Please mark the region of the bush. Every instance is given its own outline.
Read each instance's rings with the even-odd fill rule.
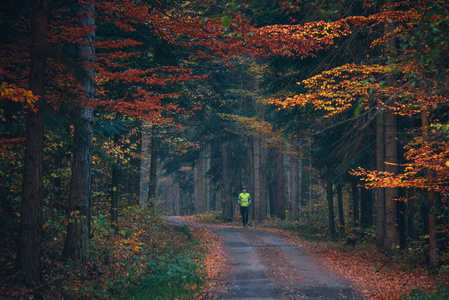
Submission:
[[[144,274],[139,282],[128,287],[125,293],[121,290],[115,292],[125,299],[155,299],[178,298],[187,298],[199,291],[200,287],[204,282],[204,279],[202,278],[196,255],[188,254],[183,253],[177,256],[173,259],[166,257],[161,261],[155,260],[150,261],[150,272]]]
[[[418,300],[422,300],[443,299],[449,299],[449,287],[447,286],[443,286],[441,287],[437,287],[435,290],[428,292],[420,290],[415,290],[408,295],[402,297],[402,299]]]
[[[106,298],[127,299],[158,299],[177,298],[182,299],[189,298],[199,290],[204,281],[205,275],[202,269],[204,249],[199,240],[190,230],[187,226],[173,226],[165,223],[160,216],[155,215],[137,207],[130,207],[122,211],[117,234],[114,234],[114,230],[108,218],[104,214],[99,214],[93,217],[92,230],[94,236],[91,240],[91,260],[88,264],[69,261],[64,262],[58,266],[58,271],[72,277],[59,288],[63,294],[75,299],[90,298],[102,299]]]

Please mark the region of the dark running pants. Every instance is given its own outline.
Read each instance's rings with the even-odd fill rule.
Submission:
[[[249,207],[246,207],[242,206],[241,205],[240,210],[242,216],[242,220],[243,226],[246,226],[248,222]]]

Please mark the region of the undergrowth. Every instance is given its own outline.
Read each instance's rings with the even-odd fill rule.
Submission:
[[[430,300],[449,299],[449,286],[445,285],[447,286],[439,286],[434,289],[430,291],[416,290],[412,291],[411,293],[407,295],[402,297],[401,299],[414,300]]]
[[[149,299],[188,298],[198,291],[203,281],[204,275],[200,269],[204,251],[197,237],[186,227],[173,226],[165,224],[160,217],[153,217],[146,211],[135,207],[131,207],[123,212],[123,218],[128,221],[120,223],[118,235],[112,234],[112,229],[106,222],[96,222],[93,231],[95,236],[92,240],[93,249],[93,261],[100,265],[99,271],[100,275],[92,287],[92,281],[84,281],[81,289],[75,289],[75,285],[67,284],[67,294],[81,298],[92,296],[90,292],[95,292],[97,297],[111,297],[119,299]]]
[[[206,249],[195,229],[191,229],[186,226],[175,226],[165,223],[161,217],[145,209],[141,209],[135,206],[131,206],[121,212],[117,234],[114,230],[107,216],[100,214],[93,216],[92,224],[91,253],[89,262],[80,262],[61,259],[62,244],[52,244],[53,252],[47,251],[44,261],[44,275],[46,283],[38,288],[28,289],[19,285],[12,278],[8,284],[11,288],[5,287],[1,288],[0,294],[8,298],[25,299],[30,295],[37,295],[42,298],[55,299],[61,298],[78,299],[191,299],[200,289],[204,282],[206,274],[203,268]]]

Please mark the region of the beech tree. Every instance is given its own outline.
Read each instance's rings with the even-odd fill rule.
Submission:
[[[425,190],[436,190],[434,186],[439,186],[438,181],[431,175],[425,180],[419,176],[414,179],[416,169],[409,164],[401,165],[406,171],[402,173],[398,171],[397,115],[408,116],[422,114],[424,127],[415,129],[422,137],[426,136],[428,109],[432,107],[445,106],[446,98],[444,94],[447,88],[443,83],[447,64],[441,60],[447,48],[447,43],[442,41],[442,32],[447,31],[442,18],[448,5],[444,0],[433,3],[425,1],[419,4],[407,2],[387,3],[379,13],[372,14],[367,17],[361,16],[347,18],[357,26],[383,26],[387,29],[380,38],[373,40],[372,46],[383,47],[384,64],[347,64],[321,73],[302,82],[309,91],[277,102],[285,108],[295,105],[305,106],[309,104],[319,110],[326,110],[324,117],[329,118],[346,111],[353,110],[356,117],[370,115],[377,118],[377,151],[378,171],[368,171],[361,169],[352,173],[362,175],[368,187],[378,187],[377,218],[378,247],[386,250],[399,246],[399,235],[396,218],[396,202],[399,198],[397,187],[419,187]],[[445,168],[440,161],[431,156],[429,151],[436,151],[424,147],[419,150],[413,138],[411,144],[414,149],[405,155],[406,159],[416,158],[415,149],[441,170]],[[430,243],[431,264],[436,265],[435,239],[431,238]],[[434,192],[428,192],[429,207],[434,207]],[[428,224],[435,224],[432,214]],[[426,26],[438,28],[434,30],[428,30]],[[444,127],[440,124],[433,124],[440,129]],[[433,92],[424,87],[431,85]],[[430,21],[425,26],[422,20]],[[394,28],[390,28],[390,24],[395,24]],[[432,175],[432,171],[423,173]]]

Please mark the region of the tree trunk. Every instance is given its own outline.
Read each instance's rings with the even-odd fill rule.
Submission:
[[[358,227],[360,225],[359,222],[359,203],[358,184],[356,180],[355,179],[351,181],[351,182],[353,206],[353,215],[354,227]]]
[[[138,199],[140,192],[140,184],[141,152],[141,148],[139,147],[133,151],[134,155],[133,156],[131,152],[129,155],[130,167],[129,173],[130,183],[129,188],[127,192],[133,199],[137,200],[137,201],[132,203],[138,206]],[[137,145],[142,139],[142,134],[141,127],[142,129],[141,121],[136,121],[134,126],[135,126],[137,132],[133,133],[130,139],[130,145]]]
[[[208,144],[205,149],[203,157],[204,162],[203,165],[204,169],[203,170],[204,177],[203,181],[204,189],[204,197],[203,208],[205,212],[209,212],[211,209],[211,181],[208,175],[209,169],[210,171],[211,157],[211,149],[210,144]]]
[[[207,170],[206,169],[207,152],[207,148],[201,150],[198,157],[195,161],[194,172],[194,191],[195,213],[199,214],[208,211],[208,203],[206,177]]]
[[[174,185],[173,189],[175,190],[175,197],[173,200],[174,204],[173,205],[173,215],[182,215],[181,207],[180,202],[180,185],[178,181],[176,181],[175,183],[174,181]]]
[[[242,157],[247,157],[242,159],[246,162],[241,165],[241,178],[242,186],[247,186],[247,191],[251,194],[252,200],[255,198],[255,193],[254,195],[255,188],[254,183],[255,185],[254,178],[255,175],[254,170],[255,166],[254,165],[254,140],[252,136],[250,136],[245,139],[245,143],[242,145],[246,148],[245,153]],[[255,220],[256,208],[255,203],[253,200],[252,204],[249,209],[248,218],[250,220]]]
[[[398,158],[397,131],[397,116],[392,111],[388,110],[384,112],[384,152],[385,158],[384,171],[396,174],[398,173],[398,166],[397,168]],[[391,251],[392,247],[400,243],[399,231],[397,225],[397,209],[395,200],[398,196],[398,188],[385,188],[385,231],[384,240],[381,248],[386,251]],[[393,23],[389,22],[385,28],[385,34],[388,35],[394,30]],[[394,86],[395,79],[391,75],[387,77],[387,86]],[[391,39],[387,44],[387,51],[393,51],[394,41],[395,40]],[[386,0],[387,5],[394,3],[395,0]],[[393,8],[389,7],[386,9],[390,10]]]
[[[298,220],[301,215],[303,203],[302,197],[303,183],[303,159],[300,157],[298,157],[298,200],[298,207],[299,205],[298,212]]]
[[[361,191],[361,221],[360,219],[361,228],[366,229],[369,225],[369,216],[368,201],[368,194],[369,190],[364,188],[362,188]]]
[[[338,204],[339,224],[339,229],[340,237],[343,237],[345,233],[345,226],[344,211],[343,200],[342,189],[342,185],[340,184],[338,185],[337,186],[337,198]]]
[[[283,220],[285,219],[284,193],[283,174],[283,156],[284,156],[281,150],[282,149],[278,149],[276,154],[277,158],[276,175],[276,217]]]
[[[311,180],[309,172],[309,167],[311,164],[310,158],[304,158],[306,159],[302,159],[302,172],[301,179],[302,177],[301,190],[301,206],[308,206],[310,203],[310,197],[311,199],[310,190]],[[309,149],[307,143],[307,148],[306,152],[308,153]]]
[[[111,205],[111,220],[114,230],[114,231],[117,235],[118,232],[118,197],[119,193],[118,189],[119,177],[119,171],[118,167],[114,164],[113,163],[112,170],[112,178]]]
[[[333,185],[329,180],[327,183],[327,190],[326,188],[327,193],[328,211],[329,231],[332,238],[336,236],[335,223],[334,213],[333,194]]]
[[[151,152],[150,165],[149,187],[148,198],[148,203],[150,207],[150,208],[154,209],[155,205],[156,196],[157,178],[157,166],[158,146],[158,142],[157,138],[158,130],[158,125],[153,123],[152,128],[151,143],[151,147],[150,154]]]
[[[283,203],[284,207],[284,211],[288,211],[291,206],[291,185],[290,178],[291,180],[290,171],[290,165],[291,163],[289,155],[285,153],[283,153],[283,167],[282,171],[283,177],[283,199],[284,199]],[[287,214],[286,217],[287,219]]]
[[[268,187],[266,184],[266,175],[263,171],[263,168],[265,164],[267,155],[267,149],[268,148],[264,147],[263,141],[259,139],[260,159],[260,168],[259,172],[260,176],[260,185],[259,183],[260,189],[260,198],[255,200],[260,203],[260,220],[264,220],[267,218],[268,210]]]
[[[378,249],[383,249],[385,234],[385,188],[377,188],[376,193],[376,216],[377,214],[376,223],[376,244]],[[384,113],[380,112],[377,117],[376,132],[376,159],[377,171],[385,171],[385,148],[384,117]],[[362,212],[362,224],[366,219]],[[363,213],[363,207],[362,210]]]
[[[93,110],[86,108],[80,108],[78,114],[80,124],[75,125],[74,142],[75,147],[73,155],[72,168],[72,172],[68,210],[68,219],[67,234],[64,251],[64,256],[75,260],[88,261],[89,245],[90,203],[91,179],[91,174],[92,154],[90,149],[92,136]]]
[[[140,171],[139,194],[139,204],[141,208],[147,207],[148,203],[149,177],[151,156],[150,152],[151,136],[150,131],[151,123],[147,121],[143,121],[141,128],[140,153]]]
[[[203,176],[202,171],[202,167],[201,154],[198,159],[194,159],[193,165],[193,169],[194,183],[193,181],[194,189],[194,196],[195,214],[199,214],[203,212],[202,206],[203,202],[202,187],[202,182],[201,177]]]
[[[78,111],[77,120],[77,124],[75,124],[74,141],[75,148],[73,154],[71,183],[68,210],[68,218],[67,235],[64,250],[64,256],[75,260],[88,261],[89,255],[90,207],[92,153],[91,149],[92,141],[93,109],[86,107],[80,107]],[[94,25],[94,5],[87,0],[80,9],[80,20],[87,33],[79,47],[79,53],[84,62],[87,74],[84,84],[84,97],[89,100],[93,100],[95,92],[94,85],[94,71],[90,66],[90,62],[94,59],[93,55],[94,49],[92,45],[95,36]]]
[[[416,207],[416,202],[415,204],[416,199],[412,199],[412,200],[407,201],[406,206],[407,204],[407,211],[406,215],[407,219],[407,227],[406,225],[407,237],[411,240],[413,240],[417,238],[417,231],[415,225],[415,220],[416,216],[419,216],[419,212]],[[405,196],[409,199],[414,195],[415,191],[411,188],[407,190],[407,195]]]
[[[435,191],[432,189],[428,189],[427,194],[427,200],[429,212],[428,218],[429,228],[429,265],[434,268],[438,267],[439,263],[439,259],[437,239],[437,227],[436,208],[436,204]],[[428,113],[426,109],[421,112],[422,125],[423,129],[423,139],[426,144],[429,140],[428,133],[429,122],[428,119]],[[434,177],[435,175],[433,170],[428,169],[426,172],[426,176],[429,181],[430,182],[434,181]]]
[[[383,248],[386,251],[391,251],[392,247],[396,245],[399,245],[400,241],[399,231],[397,225],[397,211],[396,200],[398,196],[398,188],[385,188],[385,236]],[[385,171],[395,174],[399,173],[397,165],[398,161],[397,132],[397,116],[390,111],[385,112],[385,161],[392,164],[385,164]]]
[[[118,232],[118,206],[119,186],[118,188],[119,182],[119,178],[120,170],[118,166],[114,163],[113,162],[112,166],[111,199],[111,219],[112,225],[114,229],[115,234],[119,233]],[[119,139],[119,135],[115,133],[113,140],[113,141],[115,145],[117,144]]]
[[[224,201],[223,212],[223,219],[227,221],[231,221],[234,216],[234,207],[233,205],[234,199],[232,196],[232,175],[230,155],[230,141],[225,141],[222,145],[222,170],[223,192]]]
[[[31,62],[29,83],[30,89],[34,95],[39,97],[35,104],[37,112],[29,111],[26,117],[26,133],[22,198],[21,207],[19,237],[18,244],[16,266],[21,275],[21,280],[28,286],[34,286],[42,283],[41,268],[42,234],[43,183],[43,154],[45,111],[46,60],[47,54],[48,12],[48,1],[44,0],[33,0],[32,5],[31,36],[32,42],[30,49]]]
[[[369,226],[373,225],[374,223],[374,215],[373,210],[374,212],[373,193],[371,189],[367,191],[367,206],[368,218],[368,222]]]
[[[222,190],[218,189],[216,192],[216,204],[215,208],[217,212],[222,211],[223,211],[223,200],[222,202],[223,197]]]
[[[294,221],[298,219],[298,167],[298,158],[296,157],[292,157],[291,161],[290,172],[291,180],[290,178],[291,188],[291,217]]]
[[[253,175],[254,183],[254,190],[252,202],[253,202],[254,212],[255,216],[255,220],[260,221],[262,220],[262,211],[261,190],[260,179],[261,181],[260,166],[260,142],[258,138],[254,137],[252,138],[253,148],[253,161],[254,169],[253,167],[254,177]]]

